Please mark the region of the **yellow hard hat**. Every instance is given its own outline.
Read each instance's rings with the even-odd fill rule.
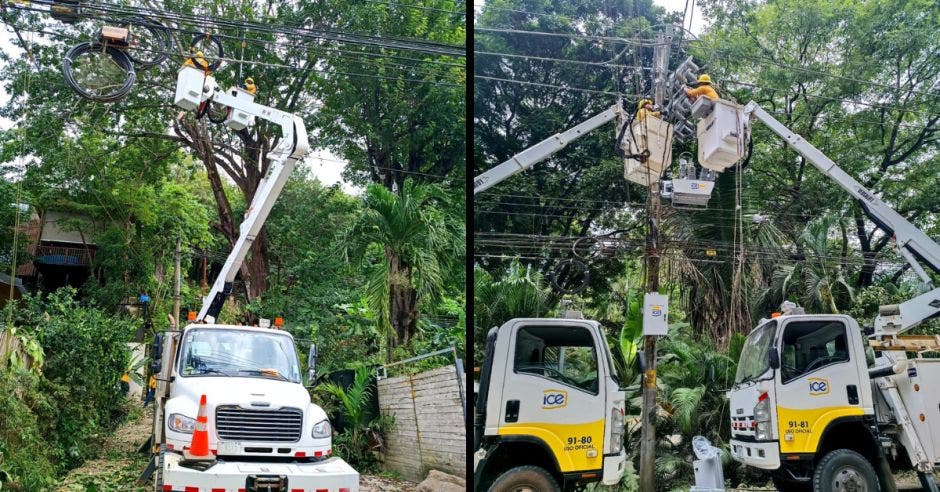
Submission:
[[[639,101],[638,106],[639,108],[643,108],[644,106],[648,104],[652,104],[652,101],[648,99],[644,99]]]
[[[245,85],[254,85],[254,81],[253,78],[249,77],[247,77],[244,81]]]
[[[711,84],[711,79],[709,75],[707,74],[703,74],[698,77],[698,78],[697,82],[703,84]]]

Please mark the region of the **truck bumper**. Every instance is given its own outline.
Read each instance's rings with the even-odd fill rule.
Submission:
[[[780,468],[780,459],[779,444],[777,441],[767,442],[752,442],[740,441],[732,439],[729,444],[731,453],[733,459],[748,466],[769,470],[775,470]]]
[[[247,480],[251,476],[282,476],[287,478],[287,492],[302,490],[306,492],[324,491],[333,492],[359,492],[359,473],[341,459],[336,457],[314,463],[285,463],[219,462],[203,472],[179,466],[182,456],[175,453],[166,453],[164,460],[163,475],[163,491],[197,492],[245,492]]]
[[[613,485],[619,482],[623,476],[625,471],[626,455],[625,451],[621,451],[618,455],[604,455],[603,466],[602,483],[605,485]]]

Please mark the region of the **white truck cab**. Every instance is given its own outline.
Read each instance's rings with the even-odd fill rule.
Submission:
[[[223,325],[189,325],[183,330],[180,346],[172,367],[170,393],[165,405],[166,419],[166,443],[169,450],[182,450],[189,446],[201,395],[207,396],[210,433],[210,450],[220,456],[248,456],[318,458],[329,456],[331,449],[331,428],[325,412],[311,402],[310,396],[301,379],[300,368],[292,337],[288,332],[254,327]]]
[[[898,252],[924,284],[924,292],[902,303],[882,306],[866,338],[857,322],[847,315],[807,314],[789,302],[772,319],[762,321],[748,336],[740,357],[734,386],[729,391],[732,458],[746,465],[771,471],[778,490],[896,490],[891,468],[915,469],[925,490],[938,491],[932,472],[940,462],[940,392],[936,383],[940,373],[940,359],[929,357],[940,351],[940,337],[902,334],[927,320],[940,316],[940,292],[927,270],[940,274],[940,246],[810,144],[753,102],[736,111],[743,122],[755,117],[788,143],[793,149],[858,201],[859,208],[885,233],[893,237]]]
[[[598,481],[608,485],[616,484],[624,474],[626,455],[623,444],[625,398],[602,328],[597,322],[580,319],[552,319],[532,318],[511,320],[489,332],[476,405],[474,470],[476,491],[518,490],[523,487],[547,492]]]
[[[190,324],[180,332],[167,332],[157,336],[152,350],[158,382],[154,421],[154,441],[159,449],[154,484],[157,491],[207,490],[231,492],[250,491],[327,490],[331,492],[353,492],[358,490],[358,473],[342,459],[331,456],[331,425],[323,409],[312,403],[302,378],[293,338],[289,333],[275,329],[215,324]],[[189,464],[184,455],[191,443],[202,395],[206,397],[209,450],[215,459],[209,464]],[[311,349],[309,381],[315,378],[316,347]]]

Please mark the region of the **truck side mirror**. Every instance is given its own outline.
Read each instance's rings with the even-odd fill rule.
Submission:
[[[151,356],[151,374],[159,374],[162,369],[162,363],[164,339],[164,333],[160,332],[155,334],[152,342],[150,354]]]
[[[316,379],[316,366],[317,362],[318,354],[317,348],[315,344],[311,344],[308,354],[308,384],[313,385]]]
[[[768,352],[769,366],[775,370],[780,368],[780,361],[779,354],[775,347],[771,347]]]

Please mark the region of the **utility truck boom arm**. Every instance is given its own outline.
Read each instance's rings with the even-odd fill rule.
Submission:
[[[488,170],[474,178],[474,194],[480,193],[514,175],[529,169],[538,163],[548,158],[565,147],[570,142],[623,115],[622,105],[619,101],[615,105],[579,124],[563,132],[554,135],[520,152],[504,162]]]
[[[870,219],[886,233],[894,236],[900,253],[918,275],[932,290],[898,305],[882,306],[881,311],[875,322],[875,335],[891,335],[901,333],[924,321],[940,314],[940,288],[933,288],[932,282],[920,262],[935,272],[940,273],[940,245],[886,204],[873,193],[865,188],[820,151],[800,136],[789,129],[752,101],[744,109],[745,115],[757,118],[814,166],[854,197]]]
[[[216,88],[210,102],[223,105],[237,111],[273,122],[281,127],[282,137],[277,145],[269,154],[270,163],[267,174],[262,180],[249,207],[245,218],[240,227],[240,234],[220,273],[215,281],[198,314],[197,319],[212,322],[218,315],[227,297],[231,292],[233,282],[247,254],[296,164],[310,148],[304,123],[298,116],[236,97]]]

